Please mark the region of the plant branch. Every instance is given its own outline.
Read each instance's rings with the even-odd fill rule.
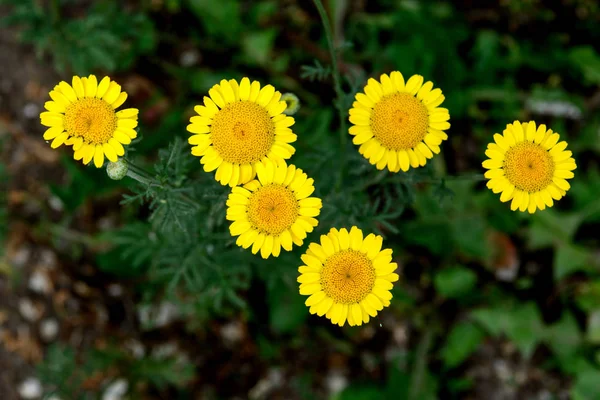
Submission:
[[[131,161],[127,160],[126,161],[128,165],[127,176],[147,186],[151,186],[158,183],[155,178],[151,176],[148,172],[132,163]]]

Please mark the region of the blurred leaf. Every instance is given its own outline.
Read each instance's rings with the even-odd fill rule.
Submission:
[[[243,27],[240,9],[241,3],[236,0],[220,0],[216,8],[213,0],[187,0],[187,4],[191,10],[202,23],[207,32],[209,37],[221,38],[225,40],[227,44],[232,44],[238,42],[239,38],[239,34]]]
[[[600,309],[597,309],[588,315],[587,328],[587,335],[586,337],[589,342],[595,344],[600,344]]]
[[[512,311],[508,326],[506,332],[507,336],[512,340],[525,358],[529,359],[538,343],[543,339],[544,328],[537,306],[530,302],[519,306],[517,309]]]
[[[461,322],[454,326],[451,330],[441,354],[442,359],[446,367],[453,368],[459,365],[467,359],[471,353],[475,351],[478,348],[485,336],[484,332],[474,324],[470,322]]]
[[[308,316],[308,309],[304,304],[306,297],[298,295],[296,291],[284,284],[279,284],[271,287],[268,293],[270,312],[269,316],[271,329],[278,334],[289,334],[295,332],[306,320]]]
[[[574,272],[579,271],[586,270],[591,259],[591,255],[588,250],[580,246],[569,244],[561,244],[556,250],[554,261],[554,277],[555,281],[559,281],[564,277]]]
[[[532,226],[529,235],[530,243],[533,248],[540,248],[545,247],[556,241],[569,242],[573,237],[582,220],[580,215],[576,213],[567,214],[556,211],[552,209],[547,209],[542,213],[535,213],[532,219]],[[550,234],[555,240],[551,241]]]
[[[273,60],[271,54],[275,38],[277,33],[275,29],[268,29],[260,31],[247,33],[243,36],[241,42],[243,51],[245,52],[247,62],[265,66]]]
[[[544,339],[544,327],[538,309],[534,303],[529,302],[514,308],[502,308],[482,309],[476,310],[471,313],[472,318],[483,325],[485,329],[495,336],[505,334],[518,348],[525,358],[530,358],[538,343]]]
[[[578,287],[576,292],[575,299],[579,307],[584,311],[588,313],[595,311],[596,309],[600,309],[600,280],[595,280],[591,281],[581,282]]]
[[[339,400],[385,400],[386,398],[385,391],[377,386],[359,385],[351,385],[339,394],[340,395],[334,399]]]
[[[600,398],[600,385],[597,383],[600,382],[600,370],[590,370],[576,376],[574,385],[572,387],[570,393],[573,400],[591,400]]]
[[[570,49],[568,57],[570,61],[574,66],[577,69],[582,73],[587,84],[600,84],[600,56],[590,44],[585,46],[579,46]]]
[[[574,316],[569,312],[564,312],[560,321],[552,325],[547,329],[546,340],[555,353],[562,357],[565,357],[574,354],[578,349],[581,343],[582,336]]]
[[[434,283],[437,291],[443,296],[449,298],[457,298],[469,293],[476,284],[477,280],[477,275],[468,268],[460,266],[447,268],[437,271],[434,278]]]

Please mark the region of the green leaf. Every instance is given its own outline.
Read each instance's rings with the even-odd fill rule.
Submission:
[[[214,0],[188,0],[187,3],[191,10],[202,23],[207,32],[209,37],[215,37],[224,39],[229,43],[234,43],[239,40],[239,34],[243,26],[241,19],[241,3],[236,0],[219,0],[216,7]]]
[[[547,330],[546,337],[546,341],[556,354],[563,358],[569,356],[574,355],[580,346],[582,340],[582,336],[574,316],[569,312],[565,312],[560,321],[550,326]]]
[[[446,344],[443,349],[441,356],[446,367],[453,368],[459,365],[467,359],[471,353],[477,349],[485,336],[484,332],[472,322],[461,322],[453,328],[448,337]]]
[[[298,295],[297,291],[289,287],[285,284],[279,284],[270,288],[268,294],[270,309],[270,324],[273,331],[280,334],[291,333],[296,331],[305,321],[308,316],[308,309],[304,303],[307,297]]]
[[[533,303],[528,303],[524,305],[520,305],[517,309],[512,311],[510,315],[509,322],[506,333],[509,338],[517,347],[525,358],[530,358],[538,343],[543,339],[544,329],[537,306]]]
[[[587,331],[587,335],[586,337],[588,341],[594,344],[600,344],[600,309],[598,309],[588,315]]]
[[[573,386],[571,390],[571,395],[573,400],[592,400],[600,398],[600,385],[598,384],[600,381],[600,370],[590,370],[579,374],[576,378]]]
[[[457,298],[469,293],[477,283],[477,275],[467,267],[457,266],[440,270],[434,277],[434,284],[437,291],[443,296],[449,298]]]
[[[339,396],[336,400],[386,400],[385,392],[380,388],[376,386],[368,385],[351,385],[341,392]]]
[[[518,348],[525,358],[529,358],[537,345],[544,337],[544,327],[538,309],[534,303],[530,302],[511,309],[498,308],[494,309],[482,309],[476,310],[471,313],[471,317],[484,326],[484,328],[495,336],[505,334]]]
[[[571,244],[562,243],[557,249],[554,258],[554,280],[558,281],[564,277],[574,272],[585,270],[587,269],[589,260],[591,259],[591,255],[589,251],[583,247]]]
[[[510,315],[503,310],[499,309],[478,309],[471,312],[471,316],[475,321],[479,323],[489,332],[493,335],[497,336],[503,333],[507,328],[509,324]]]
[[[595,311],[596,309],[600,309],[600,280],[590,281],[582,282],[578,287],[576,291],[575,299],[578,306],[583,310],[589,313]]]
[[[260,65],[265,65],[272,61],[271,55],[274,42],[277,33],[275,29],[262,30],[264,31],[252,32],[244,35],[241,40],[242,48],[246,56],[247,61]]]
[[[575,47],[570,50],[569,57],[570,62],[583,74],[586,83],[590,84],[600,84],[600,56],[590,44],[585,46],[581,46]]]

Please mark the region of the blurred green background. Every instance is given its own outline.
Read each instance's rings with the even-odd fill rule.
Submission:
[[[454,1],[348,0],[327,1],[346,97],[336,102],[324,29],[311,0],[150,0],[144,1],[0,0],[0,241],[0,357],[2,398],[120,399],[287,399],[375,400],[384,399],[600,399],[600,361],[600,6],[593,0]],[[185,127],[194,107],[218,80],[247,77],[298,95],[302,104],[293,129],[298,136],[292,161],[315,179],[316,193],[324,202],[319,226],[302,248],[266,261],[235,246],[224,217],[227,193],[189,152]],[[341,149],[337,106],[346,111],[368,78],[392,71],[422,75],[444,91],[452,125],[441,153],[423,168],[399,174],[378,171],[360,156],[350,141]],[[50,89],[61,80],[88,73],[111,76],[130,94],[125,107],[140,108],[140,137],[128,157],[153,173],[170,188],[150,190],[129,179],[111,182],[103,171],[74,162],[68,148],[53,152],[43,140],[39,114]],[[354,226],[383,235],[400,267],[392,304],[366,326],[340,328],[309,314],[295,280],[302,250],[330,228]],[[486,144],[512,120],[543,122],[567,140],[578,166],[568,195],[550,209],[531,215],[512,212],[474,176],[481,174]],[[342,188],[335,186],[343,154]]]

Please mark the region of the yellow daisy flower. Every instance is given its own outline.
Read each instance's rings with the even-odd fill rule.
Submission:
[[[353,143],[360,146],[358,151],[381,171],[386,167],[393,172],[404,171],[426,165],[427,160],[440,152],[440,143],[449,137],[444,131],[450,127],[448,109],[439,107],[445,98],[440,89],[433,89],[433,83],[429,81],[423,84],[423,76],[413,75],[406,83],[401,72],[395,71],[388,75],[382,74],[379,82],[370,77],[363,93],[356,94],[353,107],[349,112],[349,121],[354,125],[349,128],[349,133],[354,136]]]
[[[511,210],[527,211],[532,214],[538,209],[543,210],[547,207],[552,207],[555,200],[561,199],[566,193],[570,186],[567,180],[573,178],[576,164],[571,151],[566,150],[567,142],[563,141],[559,143],[559,134],[552,131],[542,124],[537,127],[534,121],[522,123],[516,120],[513,124],[508,124],[502,135],[494,134],[494,143],[489,143],[485,154],[490,158],[482,163],[483,167],[489,170],[485,173],[485,177],[489,179],[487,186],[495,193],[502,193],[499,199],[503,202],[511,201]]]
[[[73,76],[71,85],[64,81],[60,82],[49,94],[52,100],[45,103],[45,111],[40,114],[41,124],[49,128],[43,135],[45,140],[52,140],[51,147],[56,148],[64,144],[73,146],[75,160],[82,160],[87,165],[93,158],[95,166],[99,168],[103,166],[105,157],[112,162],[116,162],[125,153],[123,145],[129,144],[137,135],[135,128],[137,124],[138,109],[131,108],[115,111],[126,101],[127,93],[121,90],[121,86],[106,76],[98,83],[95,74],[87,77]]]
[[[369,322],[370,317],[375,317],[379,311],[388,306],[392,297],[391,290],[395,281],[399,278],[395,271],[398,265],[392,261],[392,249],[381,250],[383,238],[372,234],[367,235],[363,240],[363,232],[356,227],[352,227],[349,233],[345,228],[338,230],[333,227],[327,235],[321,235],[320,244],[311,243],[305,254],[301,256],[304,265],[299,268],[300,275],[297,280],[300,284],[300,294],[309,296],[305,303],[311,314],[324,315],[333,323],[343,326],[346,321],[352,326]]]
[[[293,165],[287,166],[284,161],[279,161],[277,165],[270,162],[256,164],[258,180],[254,180],[242,186],[233,187],[226,203],[228,207],[226,219],[234,222],[230,225],[230,233],[234,236],[239,236],[235,244],[245,249],[253,245],[251,250],[254,255],[260,250],[262,257],[266,259],[271,255],[278,257],[282,248],[288,251],[292,250],[292,243],[301,246],[308,233],[312,232],[318,224],[316,217],[320,214],[322,203],[321,199],[314,197],[309,197],[314,191],[314,180],[301,170]]]
[[[286,101],[281,101],[281,94],[270,85],[266,85],[261,90],[259,82],[243,78],[239,84],[236,80],[223,80],[209,90],[209,97],[204,96],[204,105],[195,106],[195,110],[199,115],[191,118],[187,130],[194,135],[189,138],[193,155],[202,157],[201,162],[207,172],[216,170],[215,178],[223,185],[235,186],[247,183],[255,177],[257,165],[266,160],[277,161],[288,159],[294,154],[295,150],[289,143],[296,141],[296,136],[290,128],[294,123],[294,119],[282,113],[287,107]]]

